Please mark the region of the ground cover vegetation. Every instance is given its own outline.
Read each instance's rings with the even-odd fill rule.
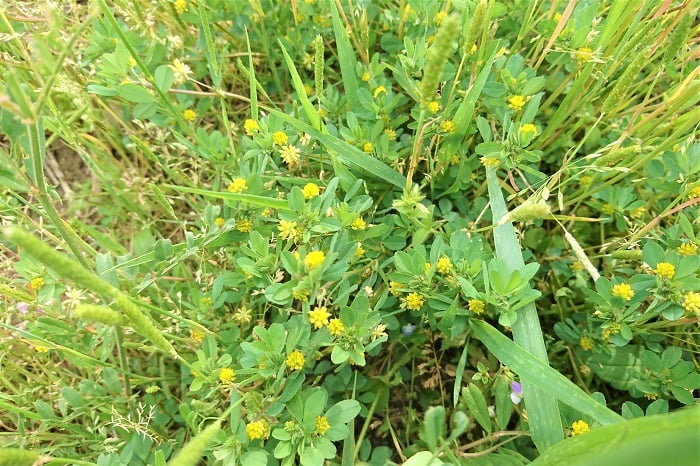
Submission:
[[[698,218],[700,191],[698,1],[514,0],[272,0],[8,1],[0,11],[0,214],[2,218],[0,292],[0,465],[348,465],[697,464],[700,415],[697,405],[700,301]]]

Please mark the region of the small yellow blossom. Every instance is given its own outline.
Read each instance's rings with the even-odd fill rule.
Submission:
[[[232,383],[235,379],[235,374],[234,370],[228,367],[227,367],[220,369],[218,377],[221,382],[225,384],[227,384]]]
[[[364,230],[366,227],[366,223],[362,217],[359,217],[354,220],[353,221],[350,226],[354,230]]]
[[[286,133],[282,131],[277,131],[272,134],[273,143],[277,145],[281,146],[285,145],[288,141],[288,137]]]
[[[233,315],[233,319],[236,324],[241,325],[249,324],[252,320],[252,309],[245,306],[241,306],[235,311]]]
[[[364,256],[366,252],[361,243],[357,242],[357,247],[354,254],[355,257],[360,258]]]
[[[419,293],[413,292],[408,294],[404,299],[403,297],[403,303],[405,307],[410,310],[420,310],[424,303],[424,299]]]
[[[322,251],[310,251],[306,256],[304,260],[305,265],[307,270],[311,270],[315,269],[321,265],[325,259],[325,253]]]
[[[308,84],[305,84],[304,87],[305,92],[307,96],[309,96],[313,94],[315,89]]]
[[[689,256],[694,255],[697,253],[698,247],[696,244],[692,243],[684,243],[677,247],[676,251],[680,254],[684,256]]]
[[[512,95],[508,100],[508,107],[517,112],[518,111],[522,110],[522,109],[525,104],[526,100],[524,96],[520,95]]]
[[[469,309],[477,315],[480,315],[485,309],[485,304],[482,300],[476,299],[470,299],[468,302]]]
[[[688,196],[689,199],[692,199],[700,197],[700,184],[689,191]]]
[[[174,7],[177,13],[180,14],[184,13],[186,11],[188,7],[187,2],[187,0],[175,0],[174,5]]]
[[[384,131],[389,141],[393,141],[396,140],[397,135],[396,131],[391,128],[386,128]]]
[[[286,359],[285,362],[288,368],[293,371],[298,371],[302,369],[305,363],[305,359],[302,353],[298,350],[295,350],[289,354]]]
[[[178,85],[182,84],[188,80],[192,70],[189,66],[178,59],[175,59],[171,65],[169,66],[173,72],[174,76],[174,85]]]
[[[364,82],[368,82],[371,78],[371,76],[369,72],[366,71],[362,74],[361,79]]]
[[[440,26],[440,25],[444,19],[447,15],[447,12],[445,11],[439,11],[434,18],[434,23],[436,26]]]
[[[647,208],[644,206],[640,206],[630,211],[630,217],[634,219],[638,219],[642,217],[647,211]]]
[[[439,259],[437,263],[436,268],[438,272],[444,275],[446,275],[450,273],[453,266],[451,260],[447,257],[444,256]]]
[[[344,325],[341,320],[337,318],[332,318],[327,325],[327,327],[332,336],[337,336],[343,333],[345,329]]]
[[[330,429],[330,425],[326,417],[324,416],[317,416],[315,420],[315,429],[314,433],[315,433],[320,436],[322,436]]]
[[[212,298],[208,296],[204,296],[206,297],[202,297],[200,301],[202,305],[207,306],[213,305],[212,304]]]
[[[256,120],[250,119],[246,119],[244,123],[244,130],[246,134],[246,135],[251,136],[259,132],[259,125]]]
[[[43,278],[41,277],[36,277],[32,279],[31,278],[30,285],[31,289],[37,291],[43,287],[45,283]]]
[[[294,241],[299,233],[297,221],[292,221],[280,220],[278,227],[279,233],[279,237],[285,240],[290,240]]]
[[[307,289],[303,288],[296,288],[292,290],[292,295],[293,299],[303,302],[307,302],[309,297],[309,292]]]
[[[192,329],[190,335],[191,339],[195,342],[197,343],[201,343],[202,342],[204,337],[204,333],[201,330],[197,329]]]
[[[216,226],[220,228],[223,227],[223,226],[225,222],[224,218],[220,217],[217,217],[214,222],[215,222]]]
[[[328,325],[331,314],[330,314],[325,306],[318,307],[317,305],[313,310],[309,312],[308,316],[309,322],[313,325],[315,329],[319,329],[327,325]]]
[[[497,57],[499,57],[504,55],[509,52],[508,51],[505,46],[503,46],[497,51],[496,56]],[[472,53],[476,51],[476,45],[474,45],[473,48]]]
[[[400,291],[400,290],[404,285],[400,283],[395,281],[391,281],[389,285],[389,289],[390,293],[394,296],[399,296],[401,292]]]
[[[373,93],[373,96],[375,99],[382,93],[386,94],[387,92],[386,88],[382,85],[381,85],[375,89]]]
[[[460,158],[456,153],[452,155],[450,159],[450,165],[455,165],[459,163],[460,162]],[[472,173],[473,176],[476,173]]]
[[[248,219],[244,219],[237,222],[236,228],[239,232],[246,233],[250,232],[252,229],[252,221]]]
[[[615,208],[612,204],[608,203],[607,203],[603,205],[601,209],[601,212],[606,215],[610,215],[614,214],[615,210]]]
[[[260,420],[252,422],[246,425],[246,434],[250,440],[265,439],[269,438],[270,432],[270,427],[266,420],[260,418]]]
[[[588,62],[592,57],[592,53],[593,53],[592,49],[591,49],[587,47],[580,47],[575,53],[575,57],[576,59],[580,64]]]
[[[386,325],[382,324],[380,324],[373,328],[370,334],[370,337],[372,341],[387,336],[386,331]]]
[[[634,295],[634,292],[629,284],[625,283],[621,283],[613,286],[612,291],[613,296],[620,297],[627,301],[630,301]]]
[[[521,136],[523,136],[529,133],[534,137],[538,135],[538,131],[535,125],[530,123],[529,123],[522,125],[519,130]]]
[[[691,291],[684,295],[683,306],[688,313],[692,312],[696,314],[700,315],[700,293],[695,292]]]
[[[576,420],[572,425],[571,437],[572,436],[579,435],[584,433],[589,432],[590,429],[588,424],[585,421],[581,420]]]
[[[234,193],[241,193],[247,190],[248,187],[245,179],[241,177],[235,177],[228,186],[227,191]]]
[[[572,271],[577,272],[583,271],[584,267],[583,266],[579,261],[575,261],[575,262],[571,264],[571,267]]]
[[[451,120],[444,120],[440,125],[441,130],[446,133],[451,134],[455,132],[456,128],[456,124]]]
[[[429,111],[433,113],[437,113],[440,109],[440,104],[436,101],[432,101],[428,103],[427,107]]]
[[[301,151],[296,146],[292,145],[285,145],[280,150],[280,156],[283,162],[287,164],[291,168],[295,167],[299,163]]]
[[[320,191],[318,186],[314,183],[308,183],[304,186],[303,190],[303,194],[305,199],[311,199],[319,195]]]
[[[665,262],[659,262],[654,272],[661,277],[667,279],[672,279],[675,274],[675,268],[672,264]]]
[[[34,350],[38,353],[45,353],[49,351],[49,348],[44,346],[39,345],[35,345]]]
[[[363,152],[367,153],[368,154],[372,154],[374,147],[372,143],[370,142],[366,142],[363,146]]]
[[[579,341],[579,345],[583,350],[587,351],[591,350],[594,346],[594,343],[592,339],[588,336],[585,335],[581,337]]]
[[[194,110],[190,109],[186,109],[182,114],[183,119],[187,121],[188,122],[192,122],[197,118],[197,114]]]
[[[137,61],[132,57],[130,56],[127,60],[127,67],[131,69],[132,68],[133,68],[137,65]]]
[[[499,166],[500,164],[500,160],[496,157],[489,156],[489,157],[483,156],[480,160],[483,166],[487,168],[495,168]]]
[[[621,330],[621,324],[617,322],[613,322],[607,327],[602,331],[602,338],[606,340],[609,340],[610,336],[619,334]]]

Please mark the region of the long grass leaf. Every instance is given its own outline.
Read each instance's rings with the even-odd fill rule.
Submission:
[[[523,384],[523,392],[527,406],[530,425],[532,428],[533,416],[539,414],[531,402],[532,398],[531,390],[536,389],[542,397],[556,403],[557,400],[591,417],[601,424],[606,425],[621,422],[623,418],[591,397],[563,375],[535,356],[508,338],[488,323],[481,321],[472,321],[471,326],[475,336],[505,365],[520,376],[522,381],[528,380],[528,385]],[[557,417],[550,420],[554,424],[560,425],[557,407]]]
[[[281,41],[278,42],[280,46],[289,72],[291,76],[293,85],[297,94],[299,100],[309,121],[314,128],[320,129],[325,132],[325,126],[323,126],[322,121],[316,109],[311,102],[306,92],[304,85],[292,60]]]
[[[327,0],[331,10],[333,26],[338,55],[338,61],[340,66],[345,95],[349,104],[350,110],[358,109],[360,106],[358,97],[358,83],[354,65],[358,62],[349,39],[344,25],[341,20],[335,0]]]
[[[282,199],[275,199],[267,197],[242,193],[221,192],[166,184],[162,187],[173,189],[178,191],[201,195],[206,197],[227,200],[232,200],[244,202],[252,205],[280,210],[289,210],[289,206],[287,201]]]

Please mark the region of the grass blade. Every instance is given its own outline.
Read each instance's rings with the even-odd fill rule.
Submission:
[[[623,418],[608,408],[599,403],[568,379],[543,361],[537,358],[505,336],[494,327],[483,321],[472,321],[471,326],[476,337],[504,364],[519,375],[522,381],[528,380],[528,386],[523,388],[528,410],[528,415],[531,427],[539,413],[531,402],[534,388],[541,398],[549,400],[556,405],[557,400],[591,417],[601,424],[606,425],[621,422]],[[561,425],[558,417],[549,420],[551,424]]]
[[[321,119],[317,111],[314,107],[307,95],[302,81],[291,58],[285,48],[281,41],[278,41],[290,74],[292,78],[292,82],[300,102],[309,121],[314,128],[320,129],[324,132],[326,131]]]
[[[212,198],[227,200],[233,200],[247,203],[252,205],[280,210],[289,210],[289,206],[287,201],[283,199],[275,199],[262,196],[240,193],[222,192],[165,184],[164,187],[176,190],[182,192],[190,193]]]
[[[358,98],[358,90],[359,88],[355,72],[354,65],[358,61],[349,39],[344,25],[340,18],[338,8],[334,0],[327,0],[331,10],[333,26],[338,55],[338,60],[341,70],[342,80],[346,97],[349,104],[350,110],[358,109],[360,106]]]

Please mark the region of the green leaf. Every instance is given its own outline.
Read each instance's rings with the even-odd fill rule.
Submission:
[[[292,78],[292,82],[294,86],[298,98],[303,108],[307,118],[313,127],[320,130],[325,133],[327,132],[317,111],[307,96],[303,81],[301,79],[292,60],[281,41],[278,39],[278,43],[282,51],[287,67]]]
[[[700,462],[700,448],[698,448],[698,432],[700,432],[700,408],[694,407],[680,410],[670,414],[643,417],[601,428],[567,439],[553,447],[530,464],[534,466],[615,466],[624,465],[647,466],[669,465],[678,466],[697,466]]]
[[[469,409],[470,413],[477,421],[485,431],[490,433],[492,429],[491,423],[491,419],[489,415],[488,408],[484,396],[479,388],[474,384],[470,384],[462,389],[462,396]]]
[[[604,425],[613,424],[621,421],[622,417],[596,401],[563,375],[526,351],[486,322],[473,320],[470,325],[476,337],[505,365],[523,379],[529,380],[533,387],[541,391],[554,402],[558,400],[589,416],[599,423]],[[526,403],[528,399],[526,388],[523,387]],[[528,405],[528,413],[531,413],[532,407]]]
[[[166,184],[163,184],[163,188],[170,188],[178,191],[201,195],[206,197],[244,202],[253,205],[261,207],[266,207],[279,210],[289,211],[288,201],[282,199],[270,198],[262,196],[242,193],[237,193],[213,191]]]
[[[403,463],[403,466],[439,466],[445,464],[445,463],[436,457],[433,453],[427,451],[423,451],[415,454],[410,457],[407,461]]]
[[[428,448],[433,451],[437,450],[439,440],[445,438],[445,408],[442,406],[433,406],[426,410],[420,434],[421,439],[425,442]]]
[[[358,90],[359,88],[355,71],[355,66],[357,59],[347,34],[346,28],[341,19],[338,10],[335,0],[328,0],[328,4],[331,10],[334,34],[338,55],[338,61],[341,71],[344,92],[349,104],[350,110],[355,110],[360,108],[358,96]]]
[[[137,103],[151,103],[156,102],[157,99],[146,89],[142,86],[130,83],[126,83],[119,86],[118,91],[120,96],[126,100],[130,102]]]
[[[167,65],[161,65],[155,70],[154,74],[154,78],[155,84],[163,93],[167,93],[173,85],[174,79],[174,73],[172,69]]]

